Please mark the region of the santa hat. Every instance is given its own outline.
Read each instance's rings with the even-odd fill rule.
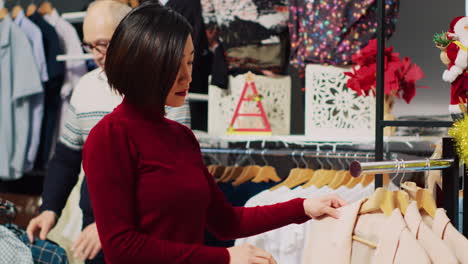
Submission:
[[[460,113],[460,108],[459,110],[458,103],[460,102],[459,97],[466,98],[466,88],[460,83],[454,83],[460,75],[464,73],[467,70],[468,66],[467,62],[468,58],[468,53],[464,49],[459,49],[456,54],[456,59],[452,61],[453,65],[449,69],[444,72],[443,79],[448,82],[452,83],[450,105],[449,109],[451,113]],[[465,25],[463,24],[468,24],[468,17],[464,16],[460,16],[453,19],[450,24],[450,29],[447,35],[455,40],[460,40],[462,37],[464,41],[464,45],[466,45],[466,33],[462,32],[455,32],[455,28],[459,28],[458,31],[462,30],[458,27]]]
[[[451,21],[450,26],[449,32],[451,33],[455,33],[454,30],[455,26],[459,20],[460,20],[466,16],[460,16],[455,18]]]

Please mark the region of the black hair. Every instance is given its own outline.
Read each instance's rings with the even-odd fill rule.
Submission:
[[[109,85],[120,94],[125,96],[126,100],[139,107],[149,109],[160,110],[164,116],[164,107],[167,96],[176,79],[184,53],[184,48],[188,37],[192,31],[192,27],[183,16],[167,7],[162,7],[157,1],[148,1],[130,12],[119,24],[110,42],[107,52],[105,66],[105,72],[107,76]]]

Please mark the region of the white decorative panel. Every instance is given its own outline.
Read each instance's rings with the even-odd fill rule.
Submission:
[[[273,135],[290,135],[290,116],[291,94],[291,82],[290,77],[270,77],[255,75],[255,84],[258,91],[263,97],[262,103],[272,129]],[[226,135],[226,133],[245,84],[245,75],[239,75],[235,77],[229,76],[229,86],[227,90],[211,85],[209,89],[208,131],[209,135]],[[259,123],[259,120],[251,120],[251,121]],[[258,127],[263,129],[263,126]]]
[[[355,92],[347,87],[346,84],[348,78],[343,72],[350,71],[350,67],[341,67],[317,65],[311,65],[306,66],[306,134],[311,140],[326,141],[338,141],[373,140],[375,133],[375,98],[371,96],[366,97],[360,96]]]

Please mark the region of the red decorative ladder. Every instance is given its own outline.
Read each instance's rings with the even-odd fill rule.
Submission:
[[[227,133],[230,134],[243,134],[266,135],[271,135],[272,133],[271,127],[261,101],[263,97],[259,94],[254,81],[254,76],[250,71],[246,75],[246,79],[244,87],[237,105],[229,127]],[[264,128],[234,128],[235,122],[241,117],[250,117],[261,118],[263,122]],[[240,113],[242,103],[256,101],[256,106],[260,113]],[[246,97],[247,93],[248,95],[249,87],[252,91],[251,96]]]

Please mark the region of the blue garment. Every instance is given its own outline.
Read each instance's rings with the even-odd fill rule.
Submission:
[[[51,148],[58,123],[58,119],[61,108],[61,89],[64,81],[65,73],[65,63],[57,61],[56,56],[63,54],[63,50],[60,46],[60,43],[58,35],[55,29],[37,12],[36,12],[28,18],[37,25],[41,31],[43,36],[43,40],[46,57],[47,69],[50,80],[44,83],[44,116],[42,122],[41,137],[35,168],[39,170],[44,169],[44,168],[49,160]]]
[[[45,82],[49,80],[45,55],[42,32],[34,23],[25,16],[24,11],[21,10],[17,15],[14,21],[26,35],[30,42],[38,71],[42,82]],[[44,102],[43,94],[37,94],[31,104],[31,129],[28,138],[30,139],[26,164],[24,169],[27,171],[33,169],[34,162],[36,158],[40,143],[41,125],[43,117],[44,106]]]
[[[42,33],[38,26],[37,26],[29,19],[25,16],[24,11],[21,10],[17,15],[14,21],[21,29],[25,34],[29,40],[33,51],[34,58],[36,62],[41,79],[42,82],[46,82],[49,78],[47,70],[47,67]]]
[[[224,183],[221,182],[217,184],[224,194],[229,203],[230,203],[234,206],[242,207],[249,199],[257,194],[278,184],[279,183],[273,182],[266,182],[256,183],[249,181],[236,187],[232,185],[232,182]],[[234,240],[228,241],[223,241],[219,240],[212,234],[208,231],[205,231],[204,245],[210,246],[223,247],[232,247],[234,244]]]
[[[10,17],[6,16],[0,23],[0,136],[0,179],[9,180],[13,180],[21,178],[24,172],[25,160],[27,156],[30,127],[31,112],[31,100],[34,96],[43,92],[42,86],[39,75],[30,44],[26,36],[16,24],[14,24]]]
[[[50,241],[46,240],[41,240],[35,237],[34,243],[30,243],[25,231],[21,229],[17,226],[13,224],[4,225],[17,236],[30,250],[35,264],[42,264],[46,263],[51,264],[69,264],[68,259],[65,250],[56,244]]]

